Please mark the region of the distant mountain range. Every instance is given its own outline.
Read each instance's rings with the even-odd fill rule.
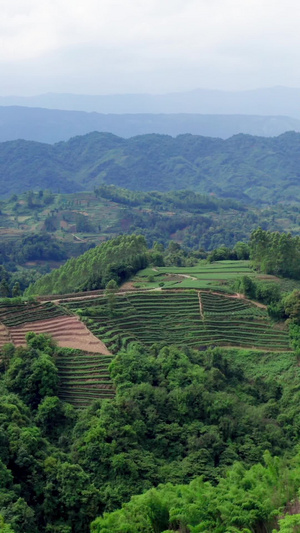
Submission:
[[[186,114],[102,114],[94,112],[54,110],[49,109],[12,106],[2,106],[0,110],[0,142],[19,139],[31,140],[40,142],[53,143],[65,140],[77,135],[83,135],[92,131],[107,132],[127,138],[138,135],[151,133],[166,134],[173,136],[186,133],[221,138],[225,139],[239,133],[243,133],[261,136],[276,136],[287,131],[300,131],[300,120],[282,116],[217,115]]]
[[[92,131],[107,132],[127,138],[138,135],[153,133],[175,136],[187,133],[226,139],[240,132],[257,136],[277,136],[287,131],[300,131],[300,90],[283,87],[232,92],[198,89],[194,91],[161,95],[139,94],[93,95],[84,95],[51,93],[28,97],[14,96],[0,97],[0,142],[19,139],[31,140],[40,142],[53,143],[65,140],[77,135],[83,135]]]
[[[147,191],[155,190],[164,191],[186,189],[203,193],[232,198],[258,205],[275,203],[283,201],[293,202],[300,201],[300,134],[291,132],[271,139],[240,134],[224,140],[186,134],[174,138],[170,136],[153,134],[134,137],[126,139],[109,134],[95,132],[87,135],[75,137],[66,142],[62,142],[52,145],[22,140],[0,143],[0,189],[2,197],[29,190],[51,189],[55,192],[73,192],[93,189],[101,184],[110,184],[134,190]]]
[[[242,91],[228,91],[197,89],[193,91],[154,95],[150,94],[124,94],[102,95],[84,95],[51,93],[28,97],[12,96],[0,97],[0,106],[20,106],[39,107],[51,109],[70,110],[104,113],[122,114],[133,113],[146,114],[151,113],[176,114],[180,113],[229,115],[228,114],[275,116],[282,115],[300,119],[300,88],[272,87],[261,89]]]

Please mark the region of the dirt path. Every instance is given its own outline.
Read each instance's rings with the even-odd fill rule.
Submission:
[[[215,291],[207,291],[211,294],[218,295],[216,296],[221,296],[234,299],[241,299],[247,302],[251,303],[257,307],[264,309],[267,309],[267,305],[265,305],[259,302],[246,298],[244,294],[241,293],[229,294],[224,293]],[[201,291],[204,292],[208,292],[206,291]]]
[[[240,293],[230,294],[222,292],[201,289],[198,293],[199,294],[202,292],[208,292],[215,295],[233,299],[240,299],[250,303],[261,309],[267,309],[267,306],[259,302],[246,298],[244,294]],[[152,289],[146,288],[135,288],[133,282],[130,281],[123,284],[120,290],[115,294],[120,295],[125,295],[128,293],[141,292],[139,293],[154,291],[158,291],[163,290],[162,287],[157,287]],[[56,304],[60,304],[63,301],[81,300],[85,300],[99,298],[102,296],[105,296],[103,292],[101,293],[91,294],[84,296],[76,296],[76,295],[68,297],[63,297],[49,300],[51,301]],[[198,279],[188,275],[178,275],[178,277],[188,278],[194,280]],[[173,292],[180,290],[188,290],[184,288],[180,289],[173,288],[169,288],[166,290]],[[43,300],[43,302],[47,302],[48,300]]]
[[[195,280],[199,279],[190,275],[182,274],[178,274],[178,277],[181,277],[193,280],[197,281]]]
[[[204,321],[204,317],[203,306],[201,298],[201,293],[202,292],[198,291],[198,298],[199,302],[200,314],[202,321]]]

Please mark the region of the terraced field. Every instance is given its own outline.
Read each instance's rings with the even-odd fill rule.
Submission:
[[[85,407],[93,400],[103,398],[111,398],[114,394],[108,368],[112,356],[103,342],[92,334],[78,317],[69,315],[71,314],[60,306],[48,302],[44,304],[33,303],[22,303],[10,306],[0,304],[0,349],[4,344],[11,342],[16,346],[26,345],[26,332],[32,331],[38,334],[43,333],[50,334],[60,347],[72,348],[74,349],[61,351],[57,361],[60,380],[60,397],[78,407]]]
[[[233,298],[202,291],[200,295],[206,329],[206,334],[202,339],[207,344],[213,344],[246,347],[264,348],[269,350],[288,350],[289,348],[287,331],[283,331],[274,327],[269,318],[265,309],[260,308],[245,300]]]
[[[72,350],[63,350],[57,361],[61,382],[60,397],[78,407],[85,407],[93,400],[100,398],[110,398],[114,394],[108,368],[112,355],[132,341],[139,341],[147,348],[156,343],[186,345],[196,349],[202,349],[208,346],[232,346],[276,351],[289,350],[287,331],[278,328],[272,324],[265,310],[246,300],[204,290],[166,290],[162,291],[129,292],[116,294],[116,301],[113,313],[109,312],[107,298],[103,295],[78,299],[72,298],[58,305],[51,302],[20,304],[13,306],[0,305],[0,347],[11,340],[17,346],[25,344],[26,331],[51,334],[61,347],[77,348]],[[82,317],[86,325],[73,313],[77,311]]]
[[[82,313],[88,316],[93,315],[88,324],[89,329],[105,343],[112,352],[116,352],[122,345],[126,345],[132,341],[142,342],[145,346],[149,346],[156,342],[183,344],[194,346],[196,337],[203,326],[199,312],[199,302],[196,292],[189,291],[181,293],[157,293],[153,292],[121,295],[117,297],[116,311],[112,317],[107,314],[107,303],[105,298],[96,299],[92,302],[74,301],[66,304],[69,309],[75,310],[80,306]]]
[[[92,334],[78,318],[73,316],[62,316],[57,318],[32,322],[28,322],[19,326],[10,328],[10,335],[13,343],[17,346],[26,345],[26,336],[27,332],[32,331],[38,334],[43,333],[50,334],[60,347],[64,347],[85,350],[96,353],[108,354],[110,353],[104,344]]]
[[[265,309],[261,309],[249,301],[221,295],[206,291],[154,291],[142,293],[118,295],[115,310],[112,316],[108,313],[107,304],[105,297],[97,298],[92,301],[76,300],[64,303],[67,308],[74,311],[79,308],[82,315],[86,317],[88,328],[104,342],[113,353],[117,352],[121,347],[132,341],[138,341],[147,347],[151,346],[154,342],[189,346],[198,349],[207,346],[235,346],[275,350],[289,350],[288,337],[287,332],[276,328],[271,322]]]
[[[10,336],[9,331],[4,325],[0,323],[0,351],[5,344],[13,342]]]
[[[80,408],[88,406],[94,400],[111,398],[114,396],[114,392],[108,368],[113,356],[91,353],[65,350],[63,354],[59,357],[56,363],[58,367],[60,380],[60,387],[59,394],[62,399]]]
[[[26,323],[32,323],[38,321],[50,319],[57,317],[66,316],[66,311],[61,307],[49,302],[42,304],[31,302],[26,303],[22,302],[21,303],[12,305],[0,304],[0,321],[8,327],[8,328],[22,325]]]

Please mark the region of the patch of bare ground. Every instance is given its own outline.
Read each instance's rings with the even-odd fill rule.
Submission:
[[[0,350],[5,344],[13,342],[9,334],[9,331],[4,324],[0,323]]]
[[[121,289],[124,290],[131,290],[135,289],[134,284],[133,282],[129,281],[127,282],[126,282],[122,285]]]
[[[8,330],[12,341],[16,346],[26,346],[26,340],[25,338],[28,331],[32,331],[38,334],[43,333],[50,334],[60,347],[74,348],[89,352],[98,353],[105,355],[111,355],[105,344],[94,336],[82,322],[76,316],[63,316],[50,319],[42,320],[24,324],[20,326],[12,327]]]

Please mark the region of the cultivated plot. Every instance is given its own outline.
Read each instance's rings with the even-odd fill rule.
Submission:
[[[289,350],[288,331],[276,328],[270,320],[265,309],[261,308],[246,300],[207,291],[172,291],[153,291],[142,293],[117,295],[113,312],[109,311],[108,303],[105,297],[97,298],[92,301],[77,300],[64,304],[73,311],[80,309],[80,314],[86,318],[89,329],[105,343],[114,354],[123,346],[133,341],[141,342],[147,348],[154,343],[175,344],[180,346],[185,345],[198,349],[208,346],[236,346],[254,348],[262,348],[268,350]]]
[[[7,343],[12,343],[16,346],[26,346],[26,333],[32,331],[38,334],[42,333],[51,335],[59,347],[68,348],[70,350],[60,350],[56,363],[58,368],[60,381],[60,397],[78,407],[86,407],[92,400],[112,397],[114,393],[108,369],[112,357],[109,350],[101,340],[93,335],[79,318],[65,311],[62,307],[49,302],[43,304],[34,302],[26,303],[22,302],[15,305],[0,304],[0,348]]]

